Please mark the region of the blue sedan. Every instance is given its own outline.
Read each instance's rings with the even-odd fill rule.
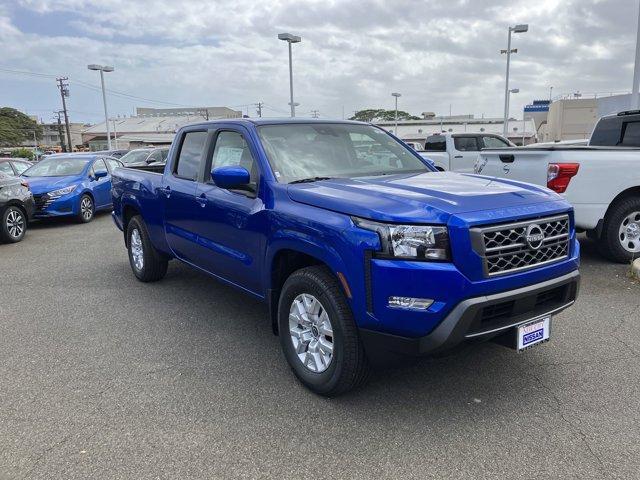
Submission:
[[[108,157],[93,155],[79,155],[78,154],[53,157],[43,160],[27,170],[22,175],[30,186],[35,202],[35,218],[70,216],[76,218],[79,222],[86,223],[91,221],[96,211],[111,209],[112,205],[111,194],[111,174],[114,169],[123,165],[118,160]]]

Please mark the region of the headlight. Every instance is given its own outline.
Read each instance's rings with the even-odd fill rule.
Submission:
[[[390,258],[426,260],[450,260],[449,240],[447,227],[443,226],[403,225],[386,224],[358,218],[353,218],[354,223],[361,228],[377,232],[380,238],[382,249],[379,256]]]
[[[73,185],[64,188],[52,191],[47,194],[50,198],[55,197],[59,197],[68,194],[72,192],[76,189],[77,185]]]

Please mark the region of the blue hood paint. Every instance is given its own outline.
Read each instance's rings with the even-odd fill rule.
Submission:
[[[72,176],[52,177],[22,177],[29,185],[33,193],[37,195],[46,193],[55,190],[79,183],[81,182],[83,177],[80,175],[76,175]]]
[[[528,205],[559,200],[559,196],[550,190],[527,184],[496,179],[491,177],[445,172],[434,172],[421,174],[347,179],[333,179],[304,184],[296,184],[288,186],[288,193],[291,199],[297,202],[346,214],[380,221],[430,223],[447,223],[450,216],[467,212]]]

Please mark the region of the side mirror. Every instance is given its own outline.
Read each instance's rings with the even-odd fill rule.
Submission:
[[[246,189],[250,182],[250,173],[246,168],[239,166],[221,166],[213,169],[211,173],[212,178],[216,186],[225,189]]]
[[[94,172],[94,177],[95,175],[96,180],[102,178],[109,176],[107,171],[97,171],[99,172]]]

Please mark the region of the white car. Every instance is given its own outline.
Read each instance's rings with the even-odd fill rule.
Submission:
[[[640,111],[632,111],[604,117],[599,120],[587,146],[550,146],[481,151],[474,172],[487,176],[511,179],[545,186],[564,196],[574,206],[576,227],[587,232],[589,237],[597,240],[602,254],[614,261],[625,262],[640,256]]]
[[[432,135],[426,138],[424,151],[419,151],[420,155],[431,160],[435,165],[438,170],[447,171],[449,170],[454,171],[472,173],[479,153],[481,149],[490,148],[492,149],[514,147],[515,145],[500,135],[480,133],[444,133]]]

